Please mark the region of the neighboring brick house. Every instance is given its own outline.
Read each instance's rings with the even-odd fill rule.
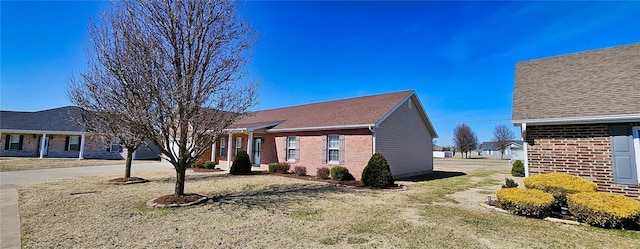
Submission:
[[[3,147],[0,151],[0,157],[28,157],[51,158],[73,158],[122,159],[124,154],[120,145],[111,143],[100,137],[88,132],[77,121],[84,119],[80,107],[70,106],[57,108],[34,112],[0,111],[0,143]],[[144,147],[134,151],[134,159],[152,159],[159,158],[159,154],[148,147]]]
[[[392,93],[332,101],[282,108],[258,111],[233,124],[231,128],[226,130],[227,134],[220,136],[209,150],[203,154],[202,159],[213,160],[224,167],[229,167],[236,152],[240,150],[248,151],[252,162],[256,166],[266,168],[269,162],[287,162],[293,166],[306,166],[308,174],[315,175],[317,168],[339,165],[346,166],[354,176],[359,179],[366,164],[375,151],[383,152],[389,163],[394,177],[402,177],[430,173],[433,169],[432,141],[437,135],[414,90]]]
[[[640,49],[640,43],[522,62],[516,64],[513,109],[513,123],[521,128],[526,154],[525,166],[527,176],[550,172],[561,172],[579,176],[595,181],[600,191],[623,194],[640,199]]]

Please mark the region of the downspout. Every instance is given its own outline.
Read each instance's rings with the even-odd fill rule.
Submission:
[[[376,153],[376,135],[375,126],[369,126],[368,128],[372,133],[372,155]]]
[[[524,153],[524,163],[525,173],[525,177],[529,177],[529,173],[528,156],[528,143],[526,139],[526,123],[522,123],[521,126],[521,135],[524,141],[523,145]]]

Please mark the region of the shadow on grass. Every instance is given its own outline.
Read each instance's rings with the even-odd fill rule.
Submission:
[[[432,173],[421,175],[406,178],[398,179],[396,180],[400,181],[419,182],[434,180],[441,179],[468,175],[467,174],[463,172],[451,171],[433,171]]]
[[[280,184],[278,185],[270,185],[260,189],[253,189],[257,187],[253,185],[248,185],[241,191],[220,194],[210,199],[223,211],[231,210],[241,206],[247,209],[261,209],[273,211],[285,211],[289,208],[290,204],[295,204],[307,201],[311,199],[323,198],[326,193],[339,193],[348,192],[349,190],[334,185],[318,184]],[[225,207],[229,205],[231,205],[231,208]]]

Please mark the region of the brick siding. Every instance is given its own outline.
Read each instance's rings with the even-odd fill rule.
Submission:
[[[122,153],[117,152],[112,152],[108,151],[109,143],[100,137],[87,135],[85,139],[84,153],[83,157],[86,159],[123,159]],[[41,134],[23,134],[23,143],[22,150],[4,150],[5,139],[7,134],[3,134],[0,137],[0,145],[3,146],[0,150],[0,156],[7,157],[39,157],[39,147]],[[79,151],[65,151],[65,147],[66,135],[47,135],[50,137],[47,156],[44,158],[77,158],[79,155]]]
[[[576,175],[593,181],[598,184],[598,191],[623,194],[640,200],[640,185],[623,185],[614,183],[611,155],[611,147],[608,124],[586,124],[584,125],[566,125],[528,126],[526,134],[528,146],[527,152],[528,158],[528,166],[530,175],[554,172]]]

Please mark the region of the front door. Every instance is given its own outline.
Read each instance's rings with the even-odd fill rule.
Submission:
[[[253,159],[254,165],[259,166],[261,161],[260,160],[261,154],[262,138],[255,138],[253,142]]]

